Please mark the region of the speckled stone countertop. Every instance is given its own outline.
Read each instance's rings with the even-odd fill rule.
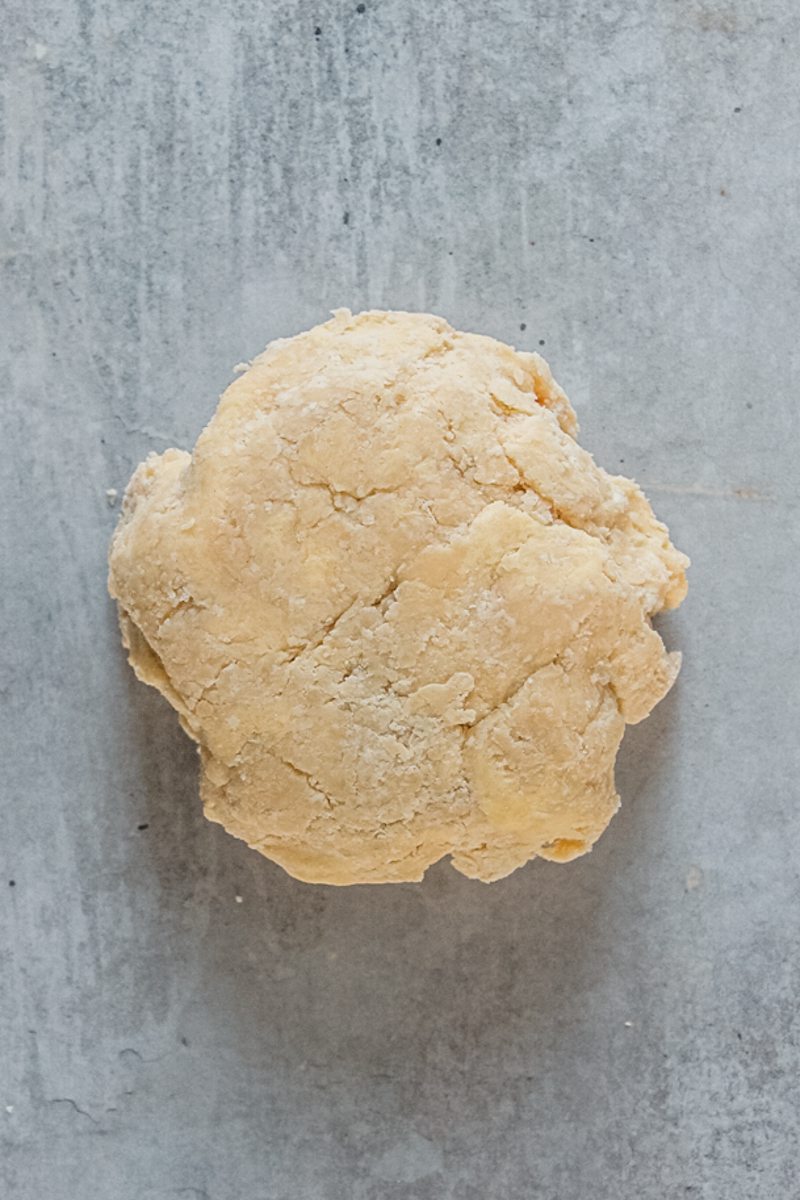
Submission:
[[[19,1200],[778,1200],[796,1196],[800,1092],[797,1004],[800,943],[797,581],[800,222],[800,12],[791,0],[686,0],[355,2],[11,0],[5,14],[1,84],[4,164],[0,341],[0,536],[2,836],[0,843],[0,1195]],[[131,468],[151,449],[192,445],[236,363],[342,305],[424,309],[546,355],[580,412],[584,441],[605,467],[638,477],[694,564],[688,601],[659,627],[686,660],[679,684],[648,722],[627,732],[618,773],[624,807],[591,855],[565,868],[538,862],[487,888],[438,865],[422,885],[338,890],[300,885],[201,818],[194,753],[164,701],[131,678],[105,591],[105,550]]]

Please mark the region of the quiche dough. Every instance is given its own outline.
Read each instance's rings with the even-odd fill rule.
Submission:
[[[272,343],[226,391],[192,454],[174,448],[148,458],[132,476],[110,552],[110,593],[118,602],[123,640],[138,678],[162,691],[200,751],[204,813],[300,880],[333,884],[420,880],[428,866],[447,855],[460,873],[490,882],[537,856],[563,863],[589,850],[618,807],[613,765],[625,725],[642,720],[671,686],[680,664],[651,626],[651,616],[683,599],[687,564],[634,481],[605,474],[576,442],[576,414],[542,358],[484,337],[455,331],[441,318],[415,313],[341,311],[311,331]]]

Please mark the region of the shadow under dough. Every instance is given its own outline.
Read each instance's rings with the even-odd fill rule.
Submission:
[[[605,990],[614,967],[615,940],[628,936],[614,900],[658,838],[666,816],[657,805],[658,781],[668,769],[678,698],[675,689],[645,722],[627,731],[617,765],[622,808],[591,854],[565,866],[536,861],[491,886],[465,879],[443,861],[429,871],[423,883],[338,888],[300,883],[201,816],[196,752],[163,698],[130,678],[128,730],[141,762],[143,810],[162,909],[171,910],[175,931],[195,943],[197,983],[181,1021],[193,1039],[212,1044],[233,1079],[243,1072],[261,1089],[277,1079],[287,1102],[329,1121],[332,1097],[377,1094],[389,1113],[440,1111],[448,1095],[462,1095],[451,1120],[468,1122],[486,1100],[478,1081],[505,1080],[504,1088],[532,1087],[551,1070],[562,1046],[579,1046],[591,1021],[592,998]]]

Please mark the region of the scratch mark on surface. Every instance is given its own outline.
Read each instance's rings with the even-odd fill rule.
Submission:
[[[772,501],[774,497],[759,492],[755,489],[746,487],[727,488],[712,488],[697,484],[691,485],[650,483],[642,482],[641,486],[645,492],[729,499],[735,499],[757,501]]]
[[[47,1102],[50,1104],[68,1104],[78,1114],[85,1117],[90,1120],[93,1124],[97,1125],[100,1123],[90,1113],[78,1106],[74,1099],[66,1097],[54,1097]]]

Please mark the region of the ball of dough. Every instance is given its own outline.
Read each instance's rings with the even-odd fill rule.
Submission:
[[[613,765],[625,724],[641,721],[671,686],[679,665],[650,624],[651,615],[681,603],[687,565],[635,482],[604,473],[577,443],[575,413],[542,358],[481,336],[456,332],[440,317],[394,312],[342,312],[318,328],[272,345],[229,387],[191,455],[175,448],[148,458],[132,476],[110,554],[110,592],[118,601],[123,639],[138,677],[161,690],[200,749],[205,814],[301,880],[334,884],[415,880],[444,855],[465,875],[488,881],[503,877],[534,856],[563,862],[588,851],[618,807]]]

